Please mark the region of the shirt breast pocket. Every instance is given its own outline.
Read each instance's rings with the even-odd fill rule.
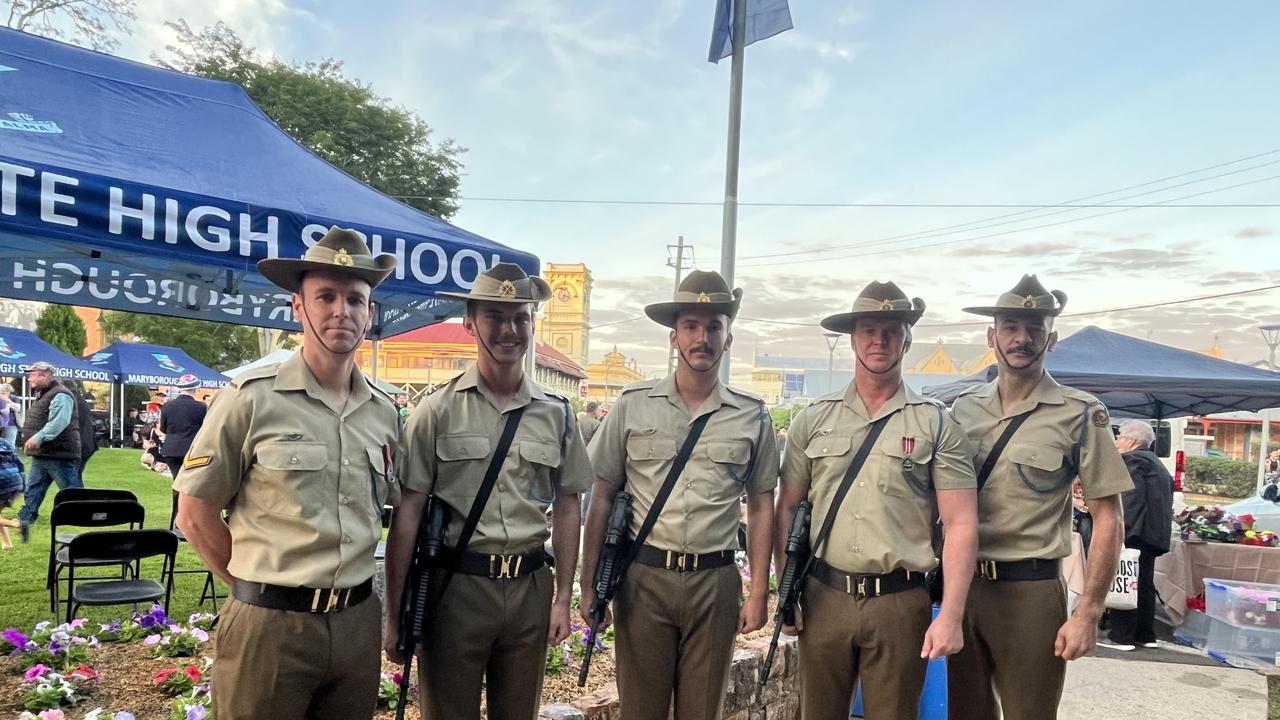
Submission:
[[[733,441],[712,441],[707,443],[707,452],[713,474],[711,479],[716,483],[717,491],[710,494],[714,497],[727,493],[734,498],[740,497],[746,482],[752,451],[750,442],[746,440],[735,440]]]
[[[328,463],[328,447],[322,442],[269,442],[259,446],[256,450],[254,479],[263,481],[260,486],[246,485],[248,499],[268,513],[292,517],[311,517],[318,513],[322,499],[326,494],[323,472]]]
[[[519,450],[522,466],[529,470],[529,479],[528,495],[531,500],[544,504],[554,503],[556,497],[556,487],[552,475],[554,470],[560,467],[562,460],[561,448],[558,443],[535,440],[520,441]]]
[[[834,481],[838,482],[847,468],[849,463],[852,444],[852,438],[848,436],[820,435],[811,440],[805,448],[805,454],[811,464],[811,482],[816,481],[834,476]]]
[[[1074,477],[1075,471],[1066,460],[1066,452],[1060,448],[1052,446],[1010,443],[1005,452],[1022,484],[1031,491],[1042,494],[1052,493],[1061,490],[1069,484]]]
[[[876,453],[881,463],[877,477],[878,486],[884,494],[895,496],[910,496],[914,494],[926,495],[930,492],[929,462],[932,450],[927,440],[920,438],[913,438],[906,444],[901,436],[882,439],[878,444]],[[904,444],[910,445],[910,451],[904,449]]]
[[[675,438],[658,436],[630,436],[626,442],[626,453],[628,462],[640,475],[661,481],[664,476],[658,473],[665,472],[666,466],[675,456],[677,449]]]
[[[491,454],[491,442],[489,436],[472,434],[455,434],[438,437],[435,446],[437,465],[433,492],[452,507],[466,509],[474,499],[475,491],[483,477],[484,469]]]
[[[386,460],[381,446],[371,446],[366,448],[370,471],[370,490],[372,507],[375,516],[381,519],[383,508],[393,497],[393,487],[396,481],[386,473]]]

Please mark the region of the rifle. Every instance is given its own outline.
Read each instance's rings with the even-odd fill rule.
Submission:
[[[425,524],[419,526],[418,537],[410,568],[406,577],[400,616],[400,634],[396,648],[404,654],[404,666],[399,686],[396,720],[404,720],[413,657],[417,647],[422,640],[430,596],[435,589],[431,584],[432,571],[440,565],[448,518],[448,509],[443,503],[431,497],[424,513]]]
[[[763,688],[767,683],[779,641],[782,625],[795,625],[795,608],[806,576],[811,565],[809,561],[809,534],[812,510],[812,503],[807,499],[800,502],[796,509],[785,549],[787,559],[779,585],[779,599],[774,621],[774,630],[772,640],[758,679],[759,686]]]
[[[627,566],[634,555],[628,552],[630,545],[627,541],[631,517],[633,497],[624,491],[616,494],[604,540],[604,544],[595,571],[593,584],[595,596],[590,612],[590,634],[578,679],[578,687],[585,686],[596,641],[596,634],[605,616],[608,606],[625,576]]]

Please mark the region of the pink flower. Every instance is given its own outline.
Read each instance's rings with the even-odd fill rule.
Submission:
[[[167,681],[170,677],[178,672],[177,668],[167,668],[156,674],[153,680],[154,684],[159,685]]]
[[[91,667],[81,662],[78,667],[69,673],[67,677],[76,677],[88,680],[100,681],[100,674]]]
[[[144,645],[149,647],[157,645],[161,642],[161,637],[156,634],[151,634],[146,637],[143,641]]]
[[[190,633],[198,640],[201,642],[207,642],[209,639],[209,635],[203,630],[197,627],[191,629]]]
[[[30,683],[41,677],[46,673],[50,671],[50,668],[42,664],[36,664],[27,670],[24,675],[24,681]]]
[[[201,673],[195,666],[185,666],[185,674],[195,683],[199,683],[201,680]]]
[[[62,710],[54,709],[43,711],[39,714],[40,720],[65,720],[65,714]]]

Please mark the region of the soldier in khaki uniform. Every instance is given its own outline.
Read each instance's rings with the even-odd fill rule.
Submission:
[[[987,332],[988,345],[996,350],[999,367],[997,379],[957,398],[952,411],[970,438],[976,467],[983,467],[1001,435],[1018,416],[1027,417],[1009,438],[979,494],[979,562],[969,598],[964,649],[952,659],[948,669],[950,718],[961,720],[1047,720],[1056,717],[1067,662],[1088,653],[1095,645],[1096,627],[1114,571],[1121,538],[1120,494],[1133,484],[1114,444],[1106,409],[1092,395],[1058,384],[1044,369],[1045,355],[1057,341],[1052,320],[1061,313],[1067,297],[1060,291],[1048,292],[1034,276],[1026,276],[1011,290],[1001,295],[994,306],[965,309],[995,319]],[[1060,563],[1071,551],[1071,485],[1078,474],[1094,523],[1085,589],[1068,619]]]
[[[374,388],[352,360],[371,323],[371,291],[395,268],[392,255],[373,256],[356,232],[333,228],[301,260],[271,259],[259,262],[261,273],[292,294],[293,312],[304,328],[303,348],[289,361],[244,373],[218,395],[189,450],[174,489],[180,493],[177,524],[210,569],[233,587],[233,598],[221,614],[216,659],[219,689],[214,698],[215,715],[223,720],[369,718],[375,709],[379,666],[380,613],[377,601],[369,601],[383,505],[398,503],[399,490],[391,464],[399,442],[399,425],[392,400]],[[224,509],[232,510],[226,523],[220,515]]]
[[[801,710],[804,720],[847,719],[856,679],[861,678],[866,719],[915,718],[928,660],[953,653],[961,647],[965,596],[976,551],[976,485],[968,446],[962,430],[937,402],[920,397],[902,382],[901,360],[911,345],[910,329],[925,311],[921,299],[910,300],[894,283],[871,282],[854,300],[852,311],[824,318],[823,328],[849,334],[857,361],[854,378],[846,390],[820,399],[795,416],[787,433],[776,521],[779,548],[785,544],[797,505],[807,497],[814,504],[809,543],[816,543],[838,488],[875,421],[888,418],[837,512],[830,535],[819,549],[800,599],[795,628],[785,628],[788,635],[800,631]],[[947,579],[940,614],[933,622],[923,574],[937,566],[931,542],[931,528],[939,516],[947,532],[943,563]]]
[[[693,423],[699,416],[710,416],[657,521],[630,568],[616,597],[617,637],[617,675],[622,720],[666,720],[674,700],[674,720],[720,720],[735,634],[752,632],[766,623],[773,494],[778,474],[773,425],[761,399],[718,382],[719,363],[732,342],[731,323],[738,310],[742,290],[731,291],[719,273],[693,271],[682,282],[672,301],[646,306],[646,315],[670,330],[670,343],[680,356],[675,372],[663,379],[630,384],[605,419],[590,448],[596,479],[585,532],[582,611],[585,617],[595,599],[591,583],[617,492],[624,490],[634,496],[630,535],[634,540]],[[754,583],[744,604],[739,573],[734,565],[741,497],[746,494],[748,511],[748,559]]]
[[[551,295],[547,283],[506,262],[480,274],[470,293],[440,293],[468,301],[464,325],[480,347],[476,364],[421,402],[405,425],[404,499],[393,520],[387,551],[386,654],[398,664],[404,659],[396,648],[403,586],[428,494],[445,504],[451,513],[445,540],[452,577],[424,629],[424,661],[419,665],[424,717],[430,720],[479,720],[482,687],[487,691],[488,717],[503,720],[533,719],[537,716],[547,647],[562,642],[570,632],[570,611],[580,532],[579,494],[592,483],[591,469],[567,399],[541,388],[524,373],[524,356],[532,348],[534,307]],[[510,412],[524,407],[520,423],[474,534],[460,556],[452,554]],[[549,534],[554,547],[555,576],[545,564],[544,544]],[[552,519],[549,533],[545,515],[549,505]]]

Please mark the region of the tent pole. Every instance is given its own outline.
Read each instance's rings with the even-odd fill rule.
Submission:
[[[371,341],[372,350],[371,373],[372,380],[376,383],[378,381],[379,367],[378,358],[380,346],[380,339],[375,339]]]

